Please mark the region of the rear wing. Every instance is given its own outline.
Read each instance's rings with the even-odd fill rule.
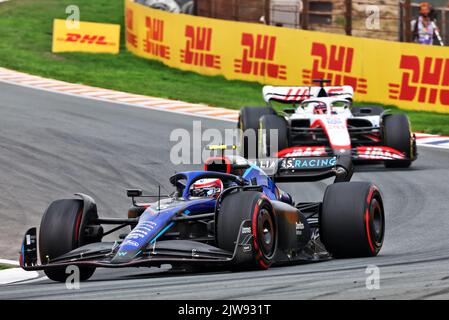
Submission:
[[[347,156],[336,156],[332,157],[287,157],[278,159],[273,162],[269,160],[259,160],[259,167],[267,172],[274,170],[274,174],[270,175],[274,182],[308,182],[317,181],[333,177],[335,177],[334,183],[341,182],[347,182],[351,180],[354,170],[353,164],[351,158]]]
[[[338,96],[344,99],[352,99],[354,94],[354,89],[350,86],[346,86],[308,87],[290,87],[264,86],[263,91],[264,100],[268,103],[275,101],[280,103],[289,104],[296,104],[301,102],[306,99],[322,97],[334,97]]]

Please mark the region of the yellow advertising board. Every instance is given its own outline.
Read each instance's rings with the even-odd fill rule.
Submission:
[[[125,0],[126,11],[125,18],[127,49],[137,55],[145,58],[158,60],[172,67],[196,72],[206,75],[222,75],[229,79],[237,79],[275,85],[310,85],[312,79],[326,78],[331,80],[333,85],[351,85],[355,92],[355,100],[397,105],[401,108],[449,113],[449,47],[423,46],[415,44],[385,41],[270,26],[197,17],[180,14],[174,14],[152,9],[128,0]]]
[[[53,35],[52,52],[80,52],[103,53],[111,53],[116,54],[119,52],[120,44],[120,25],[85,22],[79,22],[79,28],[73,28],[65,22],[66,20],[55,19],[53,27]]]

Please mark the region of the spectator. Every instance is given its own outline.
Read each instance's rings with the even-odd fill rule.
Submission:
[[[419,4],[420,8],[419,16],[414,20],[412,22],[413,38],[414,42],[427,45],[432,45],[434,42],[434,38],[440,33],[436,24],[435,13],[431,6],[428,2],[422,2]]]

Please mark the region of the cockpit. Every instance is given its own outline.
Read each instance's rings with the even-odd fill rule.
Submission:
[[[318,99],[310,99],[303,102],[300,105],[297,109],[297,113],[304,113],[321,115],[330,114],[337,114],[346,113],[350,110],[351,102],[347,100],[341,99],[343,100],[335,100],[335,98],[322,98]]]

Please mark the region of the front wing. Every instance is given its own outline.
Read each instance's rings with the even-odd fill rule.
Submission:
[[[385,161],[408,160],[416,160],[408,158],[404,153],[389,147],[383,146],[363,146],[340,150],[336,151],[326,146],[295,146],[282,150],[277,153],[277,157],[281,158],[290,157],[321,157],[339,155],[350,155],[352,160],[357,161]]]
[[[89,244],[78,248],[64,255],[45,261],[38,261],[47,259],[44,257],[39,258],[36,234],[36,228],[29,229],[25,235],[20,255],[20,266],[26,271],[68,267],[69,265],[111,268],[138,267],[144,267],[159,266],[163,264],[170,264],[175,265],[179,264],[200,265],[206,266],[211,265],[233,265],[244,263],[252,258],[252,235],[245,232],[251,227],[250,221],[242,221],[240,232],[238,236],[234,252],[228,252],[207,244],[195,241],[185,240],[172,240],[160,241],[151,246],[128,262],[122,263],[111,263],[117,252],[118,244],[113,242],[101,242]]]

